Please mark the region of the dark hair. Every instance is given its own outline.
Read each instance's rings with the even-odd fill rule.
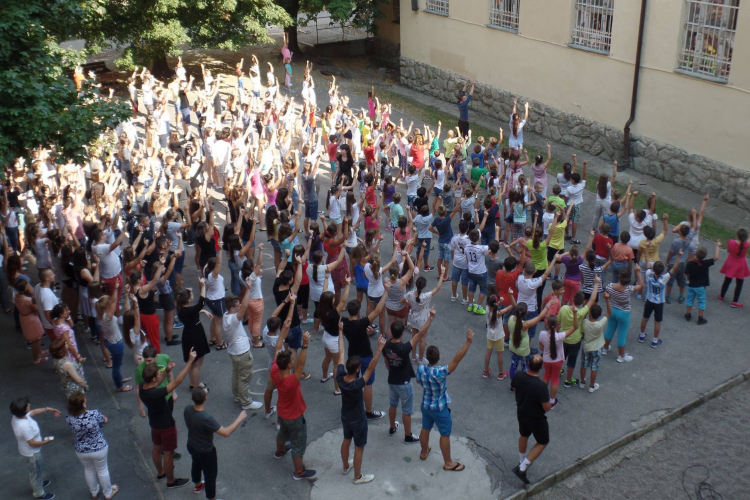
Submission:
[[[155,347],[150,345],[144,348],[142,354],[143,358],[154,359],[156,358],[158,353]]]
[[[603,200],[606,199],[607,189],[607,185],[609,181],[609,178],[607,174],[601,174],[596,187],[599,198]]]
[[[399,320],[395,320],[391,325],[391,334],[393,339],[400,339],[404,333],[405,327],[404,323]]]
[[[556,335],[558,327],[558,317],[555,315],[547,317],[548,328],[548,332],[550,337],[549,346],[549,350],[551,359],[557,359],[557,354]]]
[[[628,231],[622,231],[619,237],[619,241],[624,244],[626,244],[631,240],[630,235]]]
[[[613,201],[610,206],[610,211],[614,213],[616,213],[620,211],[621,206],[619,201]]]
[[[277,316],[271,316],[267,321],[266,323],[269,333],[275,333],[280,327],[282,323],[281,319]]]
[[[55,359],[59,359],[64,357],[68,349],[65,341],[63,338],[59,337],[50,344],[49,350],[52,355]]]
[[[145,383],[149,383],[155,379],[159,371],[159,367],[155,364],[149,364],[145,366],[142,373],[142,377]]]
[[[585,296],[583,292],[578,291],[574,294],[573,301],[574,305],[577,307],[581,306],[584,302],[585,298]]]
[[[538,355],[532,355],[528,362],[528,370],[534,372],[539,372],[543,366],[543,362],[542,357]]]
[[[590,319],[594,319],[595,320],[599,319],[602,313],[602,308],[599,304],[595,304],[590,308],[589,313]]]
[[[356,374],[359,370],[361,366],[361,360],[360,356],[356,355],[352,355],[347,359],[345,367],[346,367],[347,374],[352,375]]]
[[[521,341],[521,334],[523,327],[523,318],[526,316],[528,309],[527,303],[521,302],[516,305],[515,311],[515,323],[513,332],[511,333],[513,346],[517,349],[520,345]]]
[[[421,299],[420,296],[422,292],[422,291],[426,286],[426,280],[427,279],[422,276],[421,276],[416,280],[415,285],[416,287],[415,300],[417,303],[421,303]]]
[[[79,391],[75,391],[69,396],[67,407],[69,415],[76,417],[84,413],[85,411],[85,396],[83,392]]]
[[[581,178],[580,174],[577,173],[577,172],[571,174],[571,181],[577,184],[580,182]]]
[[[24,417],[27,413],[27,409],[29,406],[29,398],[24,396],[19,398],[14,399],[10,404],[10,411],[15,417],[20,418]]]
[[[513,271],[516,267],[518,263],[517,259],[512,256],[508,256],[504,261],[504,269],[508,272],[509,272]]]
[[[490,310],[490,316],[488,322],[489,328],[495,328],[497,323],[498,310],[498,297],[495,295],[490,295],[487,300],[487,304]]]
[[[588,264],[589,268],[593,271],[595,268],[596,255],[595,251],[590,249],[586,252],[585,258]]]
[[[696,250],[695,255],[696,260],[701,260],[705,259],[707,255],[707,251],[705,247],[700,247]]]
[[[646,238],[646,239],[651,240],[655,237],[655,232],[652,226],[645,226],[643,229],[643,233]],[[686,226],[680,226],[680,231],[684,227],[688,227]]]
[[[541,226],[537,226],[533,236],[532,245],[534,249],[538,249],[540,245],[542,237],[543,237],[543,229]]]
[[[347,304],[347,312],[350,316],[354,316],[358,315],[361,309],[361,304],[358,300],[354,299],[355,300],[350,300]]]
[[[282,351],[277,354],[276,363],[280,370],[286,370],[289,366],[291,362],[291,351]]]
[[[632,277],[631,272],[630,270],[626,268],[621,270],[618,276],[618,280],[621,285],[628,285],[631,281]]]
[[[229,295],[225,296],[224,301],[225,311],[227,312],[232,308],[237,306],[240,302],[238,297],[233,295]]]
[[[748,240],[748,231],[744,229],[739,229],[736,234],[738,241],[739,245],[738,256],[742,256],[747,251],[747,247],[743,244]]]
[[[426,351],[425,356],[431,366],[435,364],[440,360],[440,354],[439,350],[437,346],[432,345],[428,346]]]
[[[192,390],[191,397],[192,400],[195,405],[199,405],[204,404],[207,398],[207,394],[205,388],[201,387],[196,387]]]
[[[660,261],[656,261],[652,266],[652,269],[656,276],[660,276],[664,273],[665,269],[665,265]]]

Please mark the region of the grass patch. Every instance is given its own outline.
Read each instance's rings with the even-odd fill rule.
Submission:
[[[393,106],[405,115],[428,124],[432,127],[439,121],[443,121],[447,124],[453,124],[456,119],[456,115],[449,115],[429,106],[407,100],[403,95],[384,89],[378,88],[378,94],[383,102],[390,102]],[[706,216],[701,227],[701,237],[713,241],[719,239],[724,243],[736,237],[736,230],[728,227],[715,220]],[[673,223],[685,220],[688,209],[678,207],[661,199],[657,195],[656,212],[661,215],[665,213],[669,215],[669,220]],[[497,131],[474,123],[471,128],[473,137],[483,136],[488,139],[493,136],[497,138]],[[547,171],[553,175],[562,172],[562,166],[565,162],[553,157]],[[636,199],[637,206],[645,207],[646,199],[650,197],[650,193],[639,193]],[[540,151],[532,147],[527,147],[531,159],[538,154],[546,155],[546,151]],[[615,182],[612,188],[618,188],[624,195],[627,185],[619,182]],[[595,192],[596,182],[589,182],[586,187],[586,191]],[[582,157],[580,162],[579,169],[582,165]],[[507,146],[507,139],[503,144]]]

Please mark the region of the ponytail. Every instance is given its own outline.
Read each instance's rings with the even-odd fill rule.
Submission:
[[[497,303],[498,299],[496,295],[491,295],[488,299],[488,307],[490,308],[488,324],[490,328],[495,328],[497,323],[498,310]]]
[[[419,277],[416,281],[416,289],[415,300],[417,303],[421,303],[421,301],[420,296],[422,291],[426,286],[426,279],[423,277]]]
[[[557,350],[556,339],[556,335],[558,327],[558,320],[557,316],[551,316],[547,318],[548,327],[548,331],[550,336],[549,346],[550,358],[556,360],[558,355]]]
[[[747,250],[745,243],[748,239],[748,233],[746,229],[741,229],[737,231],[737,236],[739,245],[738,256],[742,256]]]
[[[522,302],[518,303],[515,312],[515,323],[514,328],[511,339],[514,347],[517,348],[520,346],[521,340],[521,335],[523,328],[523,319],[527,313],[527,304]]]

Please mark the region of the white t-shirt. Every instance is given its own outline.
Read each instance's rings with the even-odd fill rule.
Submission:
[[[262,283],[262,279],[259,275],[252,271],[248,277],[248,281],[250,281],[249,295],[249,299],[263,299],[262,291],[261,287]]]
[[[465,246],[465,253],[468,260],[468,272],[471,274],[483,274],[487,272],[485,261],[485,253],[489,251],[489,247],[485,245],[478,245],[471,243]]]
[[[40,429],[36,421],[28,413],[25,418],[19,418],[13,415],[11,422],[14,434],[17,440],[19,452],[21,456],[27,457],[31,457],[35,454],[40,452],[41,448],[35,448],[27,444],[29,440],[41,441]]]
[[[468,264],[467,257],[465,253],[465,247],[470,244],[469,238],[465,235],[460,235],[460,234],[453,237],[450,244],[450,249],[453,253],[453,266],[460,269],[468,269]]]
[[[224,314],[222,321],[222,332],[223,338],[228,346],[227,352],[231,355],[238,355],[246,353],[250,350],[250,343],[241,320],[237,316],[237,314]]]
[[[380,271],[379,278],[375,278],[374,275],[372,265],[368,262],[364,268],[364,273],[365,277],[369,280],[367,291],[367,295],[374,298],[377,297],[381,297],[385,293],[385,289],[382,281],[385,268],[381,268]]]
[[[600,198],[598,191],[598,184],[597,182],[596,191],[596,196],[597,201],[605,201],[609,203],[611,202],[611,182],[607,182],[607,187],[606,194],[604,199]]]
[[[181,224],[175,221],[167,223],[166,234],[171,241],[170,251],[175,252],[178,250],[178,244],[179,240],[178,235],[181,230]],[[184,252],[184,246],[180,244],[180,250]]]
[[[634,213],[629,213],[629,233],[631,238],[627,245],[636,250],[637,250],[640,242],[644,239],[643,230],[646,226],[651,226],[653,222],[652,216],[648,213],[642,222],[638,222]]]
[[[585,180],[581,180],[578,184],[575,185],[571,183],[567,189],[567,193],[570,202],[575,202],[576,205],[579,205],[583,203],[583,192],[585,188],[586,182]]]
[[[137,367],[143,359],[143,351],[149,344],[146,335],[136,334],[132,328],[129,333],[130,339],[133,346],[133,351],[134,361]]]
[[[307,267],[307,274],[309,279],[310,291],[310,298],[315,302],[319,302],[321,296],[324,288],[325,274],[326,265],[321,264],[317,266],[312,265]],[[328,280],[328,291],[334,291],[334,284],[330,274]],[[317,267],[317,280],[314,279],[314,267]],[[346,265],[343,261],[340,265]]]
[[[36,255],[36,265],[38,269],[43,269],[51,267],[51,256],[49,246],[49,241],[46,237],[37,239],[34,243],[34,251]]]
[[[122,271],[120,261],[114,251],[110,251],[110,244],[103,243],[101,244],[92,246],[92,252],[100,259],[99,268],[100,277],[103,279],[111,279],[117,276]]]
[[[405,177],[405,181],[407,184],[407,196],[417,196],[417,191],[419,184],[419,175],[410,175]]]
[[[441,189],[441,191],[444,187],[445,179],[445,173],[443,169],[441,168],[442,169],[437,169],[435,172],[435,179],[436,179],[434,188]]]
[[[552,363],[564,360],[564,351],[563,342],[565,338],[565,334],[562,332],[555,333],[556,349],[557,358],[553,359],[551,357],[550,349],[551,339],[551,335],[549,331],[545,330],[539,334],[539,343],[544,345],[543,358],[543,362],[548,363]]]
[[[543,225],[543,232],[545,236],[548,235],[549,231],[549,226],[555,219],[555,213],[553,213],[545,212],[542,217]]]
[[[37,284],[34,288],[34,299],[38,307],[38,312],[43,328],[48,329],[52,329],[53,325],[48,321],[44,311],[51,311],[54,306],[58,304],[58,298],[50,288],[42,287],[41,284]]]
[[[225,296],[224,283],[224,277],[220,274],[215,279],[212,271],[206,279],[206,299],[210,300],[214,300],[223,299]]]
[[[522,275],[520,275],[517,280],[518,295],[517,302],[523,302],[527,304],[527,310],[530,312],[537,311],[537,302],[536,291],[542,284],[542,278],[531,278],[527,279]]]

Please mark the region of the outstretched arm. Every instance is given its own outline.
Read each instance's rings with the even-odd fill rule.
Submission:
[[[474,332],[469,328],[466,333],[466,340],[463,346],[459,350],[456,354],[451,362],[449,363],[448,368],[449,373],[453,373],[456,369],[461,361],[467,353],[470,347],[473,340]]]

